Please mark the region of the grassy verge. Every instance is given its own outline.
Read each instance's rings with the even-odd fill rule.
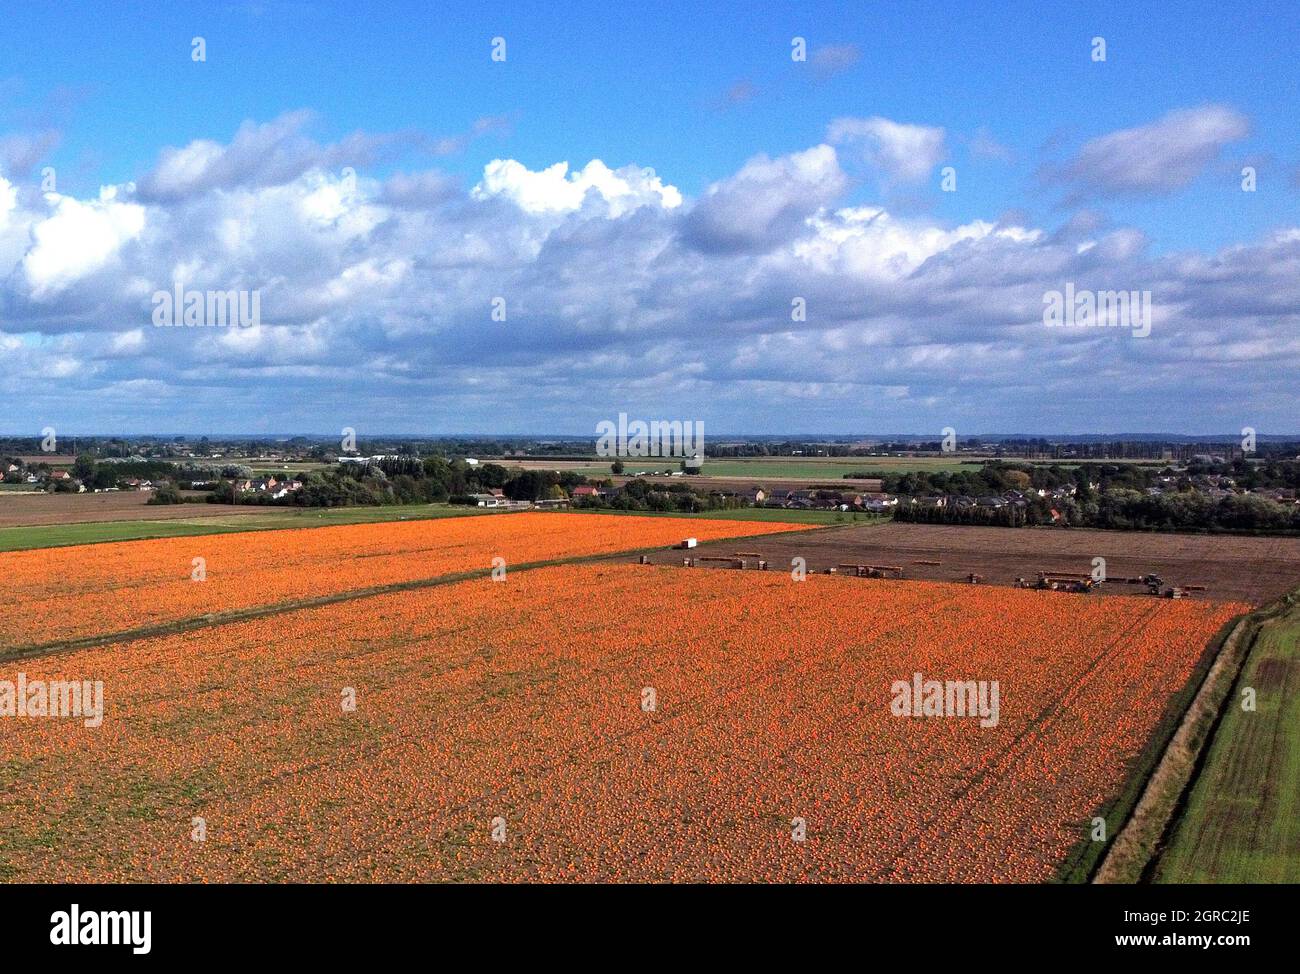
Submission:
[[[1214,727],[1212,742],[1180,807],[1163,849],[1148,875],[1158,883],[1300,883],[1300,591],[1289,596],[1258,627],[1248,657]],[[1242,706],[1247,688],[1255,691],[1255,711],[1246,711]]]
[[[0,528],[0,552],[107,542],[204,535],[247,531],[313,527],[477,515],[502,512],[463,506],[441,505],[393,505],[376,507],[267,509],[266,513],[235,514],[225,517],[215,515],[169,520],[134,520],[27,526]]]
[[[1081,826],[1081,837],[1058,869],[1053,881],[1065,883],[1083,883],[1094,877],[1106,858],[1112,856],[1146,792],[1153,775],[1163,760],[1209,675],[1225,644],[1232,634],[1239,620],[1229,620],[1211,639],[1187,682],[1168,702],[1144,749],[1131,764],[1121,789],[1109,802],[1093,812]],[[1094,841],[1087,825],[1096,816],[1106,822],[1106,841]]]

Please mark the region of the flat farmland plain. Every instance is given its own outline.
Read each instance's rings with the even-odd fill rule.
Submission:
[[[414,583],[456,574],[489,570],[499,558],[506,567],[673,544],[690,534],[703,540],[807,530],[794,524],[522,512],[511,514],[173,538],[0,553],[0,576],[6,607],[0,618],[0,652],[158,626],[215,613],[226,613],[390,585]]]
[[[23,661],[27,679],[104,680],[103,725],[91,729],[74,720],[19,720],[7,727],[0,777],[0,871],[6,879],[40,881],[480,881],[501,880],[1042,881],[1050,879],[1114,797],[1175,696],[1195,673],[1211,634],[1246,606],[811,576],[796,584],[787,573],[721,572],[605,563],[551,567],[294,611],[267,618]],[[894,716],[890,686],[916,672],[938,679],[1000,681],[998,722]]]
[[[980,574],[989,585],[1013,585],[1018,575],[1033,580],[1039,570],[1090,573],[1094,557],[1106,558],[1106,571],[1110,578],[1133,577],[1152,572],[1162,575],[1165,585],[1205,585],[1193,598],[1263,604],[1300,586],[1300,538],[1101,531],[1078,529],[1014,529],[915,524],[888,521],[873,525],[833,527],[799,536],[764,538],[741,546],[724,542],[701,545],[696,556],[730,556],[739,551],[753,551],[788,573],[792,557],[805,557],[809,571],[821,571],[846,563],[902,566],[905,578],[953,582],[965,581],[969,572]],[[1140,594],[1141,586],[1115,582],[1102,587],[1109,594]],[[681,565],[681,553],[659,552],[650,557],[656,563]]]

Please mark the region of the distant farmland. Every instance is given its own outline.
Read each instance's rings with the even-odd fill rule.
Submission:
[[[957,471],[967,469],[987,458],[969,456],[958,459],[946,457],[916,457],[808,458],[790,457],[705,459],[702,477],[752,478],[759,482],[772,478],[837,481],[852,473],[864,473],[871,477],[889,473]],[[613,458],[591,458],[585,461],[536,459],[490,461],[526,469],[570,471],[589,477],[610,476]],[[642,470],[668,472],[679,469],[680,458],[629,458],[623,458],[626,476]]]

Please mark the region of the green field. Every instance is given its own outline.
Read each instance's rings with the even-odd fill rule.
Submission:
[[[1200,771],[1153,875],[1156,881],[1172,883],[1300,883],[1300,595],[1291,595],[1288,610],[1264,623],[1244,665]],[[1256,712],[1242,710],[1243,692],[1247,687],[1256,690]]]
[[[904,473],[914,471],[935,472],[974,469],[975,465],[955,458],[932,457],[802,458],[777,457],[767,458],[705,459],[702,476],[753,478],[760,483],[764,478],[823,479],[836,482],[851,473],[864,473],[872,477],[887,473]],[[680,469],[679,464],[660,458],[624,459],[626,476],[641,471],[671,472]],[[598,462],[593,459],[591,465],[557,464],[557,469],[571,469],[580,474],[591,477],[610,476],[610,462]],[[683,482],[698,482],[699,478],[692,476]],[[529,466],[542,467],[541,462],[531,462]]]
[[[389,506],[322,509],[268,509],[267,513],[196,517],[192,519],[158,520],[132,520],[0,528],[0,552],[92,543],[292,528],[305,528],[335,525],[479,515],[502,512],[463,506],[441,505],[393,505]]]

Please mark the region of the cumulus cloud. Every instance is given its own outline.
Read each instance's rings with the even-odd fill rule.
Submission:
[[[319,145],[308,168],[289,178],[300,162],[250,180],[210,162],[229,153],[240,136],[174,171],[177,194],[143,197],[120,185],[87,198],[19,193],[0,176],[0,384],[15,427],[120,425],[136,429],[302,429],[582,431],[618,412],[701,417],[718,430],[866,429],[1129,428],[1134,416],[1173,415],[1200,428],[1294,428],[1294,376],[1300,367],[1300,227],[1210,253],[1151,253],[1142,230],[1081,213],[1057,228],[1034,226],[1027,217],[973,218],[954,225],[846,198],[850,186],[831,144],[775,157],[756,156],[691,200],[641,164],[613,169],[596,159],[574,172],[562,162],[535,170],[514,159],[495,160],[469,190],[435,169],[346,177],[333,165],[339,145]],[[1042,324],[1043,294],[1068,282],[1079,288],[1150,290],[1158,313],[1150,338],[1138,340],[1109,329],[1048,329]],[[157,329],[151,324],[151,294],[178,281],[197,289],[259,289],[262,324],[251,328]],[[492,299],[505,297],[509,320],[491,321]],[[791,320],[793,297],[807,301],[807,320]],[[113,413],[91,414],[86,401],[112,403]],[[23,393],[40,378],[40,399]]]
[[[1031,244],[1041,238],[1041,232],[1017,226],[998,226],[988,221],[977,221],[949,229],[926,222],[900,219],[879,207],[844,208],[811,220],[813,234],[797,243],[790,252],[810,267],[825,275],[842,276],[857,280],[891,281],[906,278],[933,256],[948,251],[963,241],[979,241],[990,237]]]
[[[32,230],[33,244],[21,261],[31,299],[40,301],[104,266],[117,255],[124,244],[139,237],[145,227],[145,210],[140,205],[118,202],[116,188],[102,189],[100,199],[84,202],[51,194],[52,211],[48,218],[37,223]]]
[[[209,139],[194,140],[184,147],[168,147],[163,150],[154,169],[138,181],[139,198],[148,201],[176,201],[213,190],[245,186],[257,187],[284,184],[310,169],[327,163],[326,156],[337,156],[330,149],[323,149],[302,133],[312,116],[308,111],[297,111],[283,115],[269,123],[257,124],[250,121],[242,124],[231,142],[224,145]]]
[[[809,149],[773,159],[761,154],[749,160],[735,175],[711,185],[685,219],[685,234],[700,250],[718,252],[762,251],[791,241],[800,234],[807,219],[843,194],[848,184],[833,147],[820,145]]]
[[[499,197],[508,199],[529,214],[550,214],[571,212],[580,208],[590,195],[603,201],[615,217],[647,205],[671,209],[682,205],[682,195],[676,188],[663,182],[652,169],[626,166],[614,171],[600,160],[592,160],[582,169],[570,173],[568,162],[560,162],[536,172],[513,159],[495,159],[485,167],[483,179],[472,191],[475,199],[484,200]]]
[[[1088,141],[1074,158],[1062,165],[1045,167],[1041,174],[1045,180],[1070,186],[1078,197],[1169,194],[1186,187],[1220,156],[1225,146],[1245,138],[1249,131],[1249,119],[1230,107],[1212,104],[1199,107],[1175,110],[1146,125],[1113,132]]]
[[[828,128],[827,139],[831,144],[850,146],[859,149],[867,161],[877,168],[891,181],[908,184],[923,183],[946,155],[945,132],[943,128],[901,123],[877,116],[869,118],[836,118]]]

